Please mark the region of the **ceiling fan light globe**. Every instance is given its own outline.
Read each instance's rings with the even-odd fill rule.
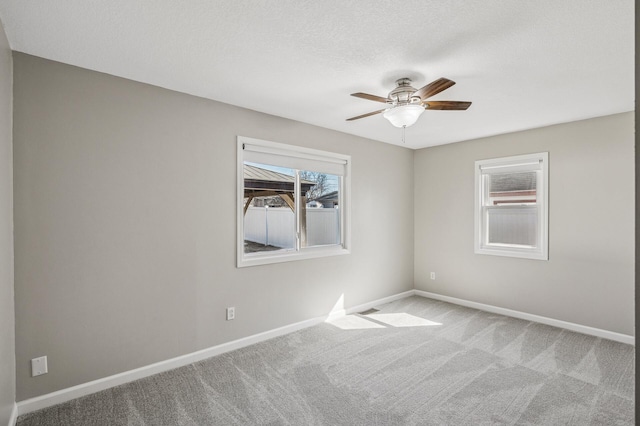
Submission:
[[[425,108],[420,105],[402,105],[390,109],[384,112],[383,117],[388,120],[393,126],[401,128],[402,127],[408,127],[414,124],[425,110]]]

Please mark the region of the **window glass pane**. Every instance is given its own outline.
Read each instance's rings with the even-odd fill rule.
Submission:
[[[295,249],[296,244],[295,231],[295,205],[294,200],[295,170],[271,165],[244,162],[244,253],[251,253]]]
[[[529,204],[535,204],[537,200],[536,186],[537,174],[534,170],[529,172],[503,173],[492,174],[488,175],[488,193],[487,205]]]
[[[341,243],[341,215],[339,203],[340,197],[340,176],[305,170],[300,172],[300,192],[304,198],[305,208],[301,213],[301,246],[306,247],[328,245],[336,245]]]
[[[537,243],[537,225],[538,219],[537,206],[511,206],[507,207],[487,208],[488,220],[488,232],[487,239],[489,244],[500,244],[536,247]]]

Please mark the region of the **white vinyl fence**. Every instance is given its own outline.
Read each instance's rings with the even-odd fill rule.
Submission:
[[[284,248],[295,248],[295,217],[293,211],[287,207],[277,208],[249,207],[244,218],[244,240]],[[330,208],[310,208],[306,210],[307,220],[307,246],[327,245],[340,243],[340,229],[339,210]]]
[[[494,209],[489,209],[489,243],[513,244],[529,246],[535,246],[537,243],[537,210],[535,206],[525,206],[519,207],[514,207]]]

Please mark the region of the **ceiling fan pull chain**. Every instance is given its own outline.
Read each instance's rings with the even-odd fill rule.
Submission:
[[[404,126],[402,126],[402,143],[405,144],[406,144],[405,139],[405,137],[406,125]]]

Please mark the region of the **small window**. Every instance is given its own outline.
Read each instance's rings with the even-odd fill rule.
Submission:
[[[477,161],[475,163],[475,185],[476,189],[475,214],[475,253],[543,260],[548,260],[548,153],[542,153]]]
[[[237,263],[238,267],[281,262],[348,253],[349,233],[348,219],[349,203],[350,157],[343,155],[243,137],[238,137],[238,238]]]

